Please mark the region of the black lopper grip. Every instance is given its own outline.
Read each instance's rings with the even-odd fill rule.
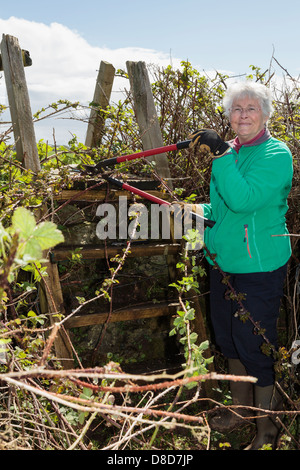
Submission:
[[[191,140],[185,140],[187,141],[178,142],[176,145],[178,150],[188,148],[191,142]]]

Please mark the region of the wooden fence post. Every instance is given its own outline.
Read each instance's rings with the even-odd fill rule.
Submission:
[[[101,109],[106,109],[109,104],[115,73],[115,68],[108,62],[101,61],[95,88],[92,107],[90,115],[85,144],[88,147],[96,147],[100,145],[103,134],[103,131],[105,119],[101,114]]]
[[[64,301],[59,276],[58,268],[57,264],[52,264],[49,260],[47,263],[47,277],[44,277],[44,284],[40,292],[41,310],[50,314],[50,322],[53,326],[56,322],[60,322],[61,317],[65,316]],[[74,368],[74,363],[72,346],[67,332],[63,325],[58,331],[54,342],[54,346],[56,357],[61,363],[64,369],[70,369]]]
[[[136,117],[141,133],[141,137],[144,150],[160,147],[164,145],[158,119],[148,73],[145,62],[137,62],[127,61],[126,64],[130,82],[131,89],[134,100]],[[155,161],[157,172],[162,178],[166,179],[169,187],[172,188],[172,183],[170,177],[170,172],[168,162],[167,154],[162,154],[158,156],[148,157],[148,161]]]
[[[23,162],[25,168],[31,170],[35,173],[39,172],[41,168],[37,148],[34,128],[29,97],[24,70],[22,52],[17,38],[7,35],[3,35],[1,46],[1,51],[2,65],[4,72],[16,146],[17,156],[19,160]],[[45,281],[45,291],[41,291],[40,301],[43,313],[49,313],[51,325],[55,322],[53,314],[64,314],[63,302],[59,280],[57,265],[52,265],[48,262],[47,267],[48,277]],[[57,357],[62,360],[67,358],[66,368],[71,368],[73,364],[72,352],[68,338],[64,330],[60,329],[56,337],[54,345]],[[61,319],[57,317],[57,322]]]
[[[17,156],[19,160],[23,163],[26,169],[30,169],[36,174],[40,169],[40,163],[37,148],[29,96],[26,82],[23,62],[22,51],[19,45],[18,39],[12,36],[2,34],[1,50],[2,64],[4,72],[10,110],[13,127]]]

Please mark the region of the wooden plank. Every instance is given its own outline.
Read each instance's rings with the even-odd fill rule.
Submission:
[[[139,127],[144,150],[146,150],[161,147],[164,145],[158,119],[153,96],[148,73],[145,62],[137,62],[127,61],[126,64],[130,82],[131,89],[134,100],[135,114]],[[170,172],[168,162],[167,154],[162,154],[158,156],[148,157],[148,161],[154,161],[156,165],[156,171],[161,177],[168,180],[167,182],[170,188],[172,188],[172,183],[170,177]]]
[[[58,201],[66,201],[73,200],[71,201],[94,202],[101,202],[106,201],[111,198],[116,199],[121,196],[130,196],[131,194],[130,192],[122,190],[110,190],[108,193],[107,191],[87,190],[78,191],[74,190],[62,190],[60,193],[54,196],[54,199]],[[170,195],[156,190],[147,190],[146,192],[157,197],[170,201]],[[139,196],[135,196],[133,197],[139,198]]]
[[[16,147],[17,157],[24,165],[26,169],[30,169],[35,173],[40,172],[40,164],[36,142],[30,102],[26,81],[23,62],[22,52],[17,38],[3,34],[1,45],[1,54],[9,104],[13,128]]]
[[[67,329],[101,324],[105,323],[110,314],[110,322],[130,321],[149,318],[172,315],[176,314],[179,304],[175,303],[172,304],[164,303],[162,304],[150,304],[130,307],[109,313],[103,313],[80,315],[75,315],[66,321],[65,325]]]
[[[112,64],[104,61],[101,61],[95,88],[92,107],[89,120],[85,144],[88,147],[98,147],[101,143],[105,120],[101,114],[101,110],[105,110],[109,104],[115,73],[115,69]]]
[[[105,259],[106,257],[110,258],[117,255],[122,255],[126,246],[122,244],[115,246],[109,246],[105,247],[101,246],[97,247],[98,246],[89,247],[91,246],[74,246],[70,247],[64,246],[59,247],[52,250],[50,259],[52,263],[69,259],[71,258],[72,251],[80,249],[80,252],[83,260],[94,259]],[[146,257],[162,255],[177,254],[181,244],[153,244],[149,243],[145,244],[136,244],[132,243],[128,257]]]

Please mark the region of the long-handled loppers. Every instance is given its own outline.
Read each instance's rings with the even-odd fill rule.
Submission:
[[[101,161],[95,165],[83,165],[87,173],[95,174],[96,171],[102,169],[106,167],[111,167],[119,163],[136,159],[149,157],[150,156],[157,155],[168,152],[188,148],[192,140],[186,140],[178,143],[156,148],[135,153],[131,154],[114,157],[107,159]]]
[[[86,173],[95,175],[105,168],[110,167],[122,162],[131,160],[160,154],[171,151],[188,148],[191,140],[186,140],[178,143],[135,153],[106,159],[101,161],[95,165],[82,165]],[[150,194],[115,178],[102,175],[103,178],[117,187],[133,193],[158,204],[171,205],[171,203]],[[205,227],[214,227],[215,222],[191,211],[191,216],[193,220],[201,219],[203,222]]]

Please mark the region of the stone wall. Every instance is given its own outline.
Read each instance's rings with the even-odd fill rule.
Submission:
[[[85,367],[106,364],[110,359],[120,363],[124,370],[140,368],[147,370],[168,366],[181,360],[179,347],[176,338],[168,336],[172,326],[172,317],[152,318],[82,327],[71,330],[71,338],[80,360]],[[125,263],[117,277],[117,282],[113,287],[111,300],[102,298],[81,308],[81,313],[87,315],[94,313],[107,312],[125,307],[142,305],[146,302],[155,304],[161,301],[171,301],[178,300],[176,290],[169,287],[169,274],[166,256],[144,256],[139,258],[127,258]],[[80,299],[86,299],[92,298],[102,285],[103,280],[111,276],[109,268],[117,265],[110,260],[102,259],[85,260],[80,258],[78,262],[69,260],[62,261],[58,263],[66,313],[67,315],[80,305]],[[96,228],[98,221],[96,214],[97,204],[80,203],[76,202],[67,205],[57,212],[57,217],[55,221],[63,231],[65,239],[64,245],[72,247],[79,246],[103,245],[104,241],[97,239]],[[115,243],[119,240],[107,240],[107,243]],[[144,248],[147,250],[147,240]]]

